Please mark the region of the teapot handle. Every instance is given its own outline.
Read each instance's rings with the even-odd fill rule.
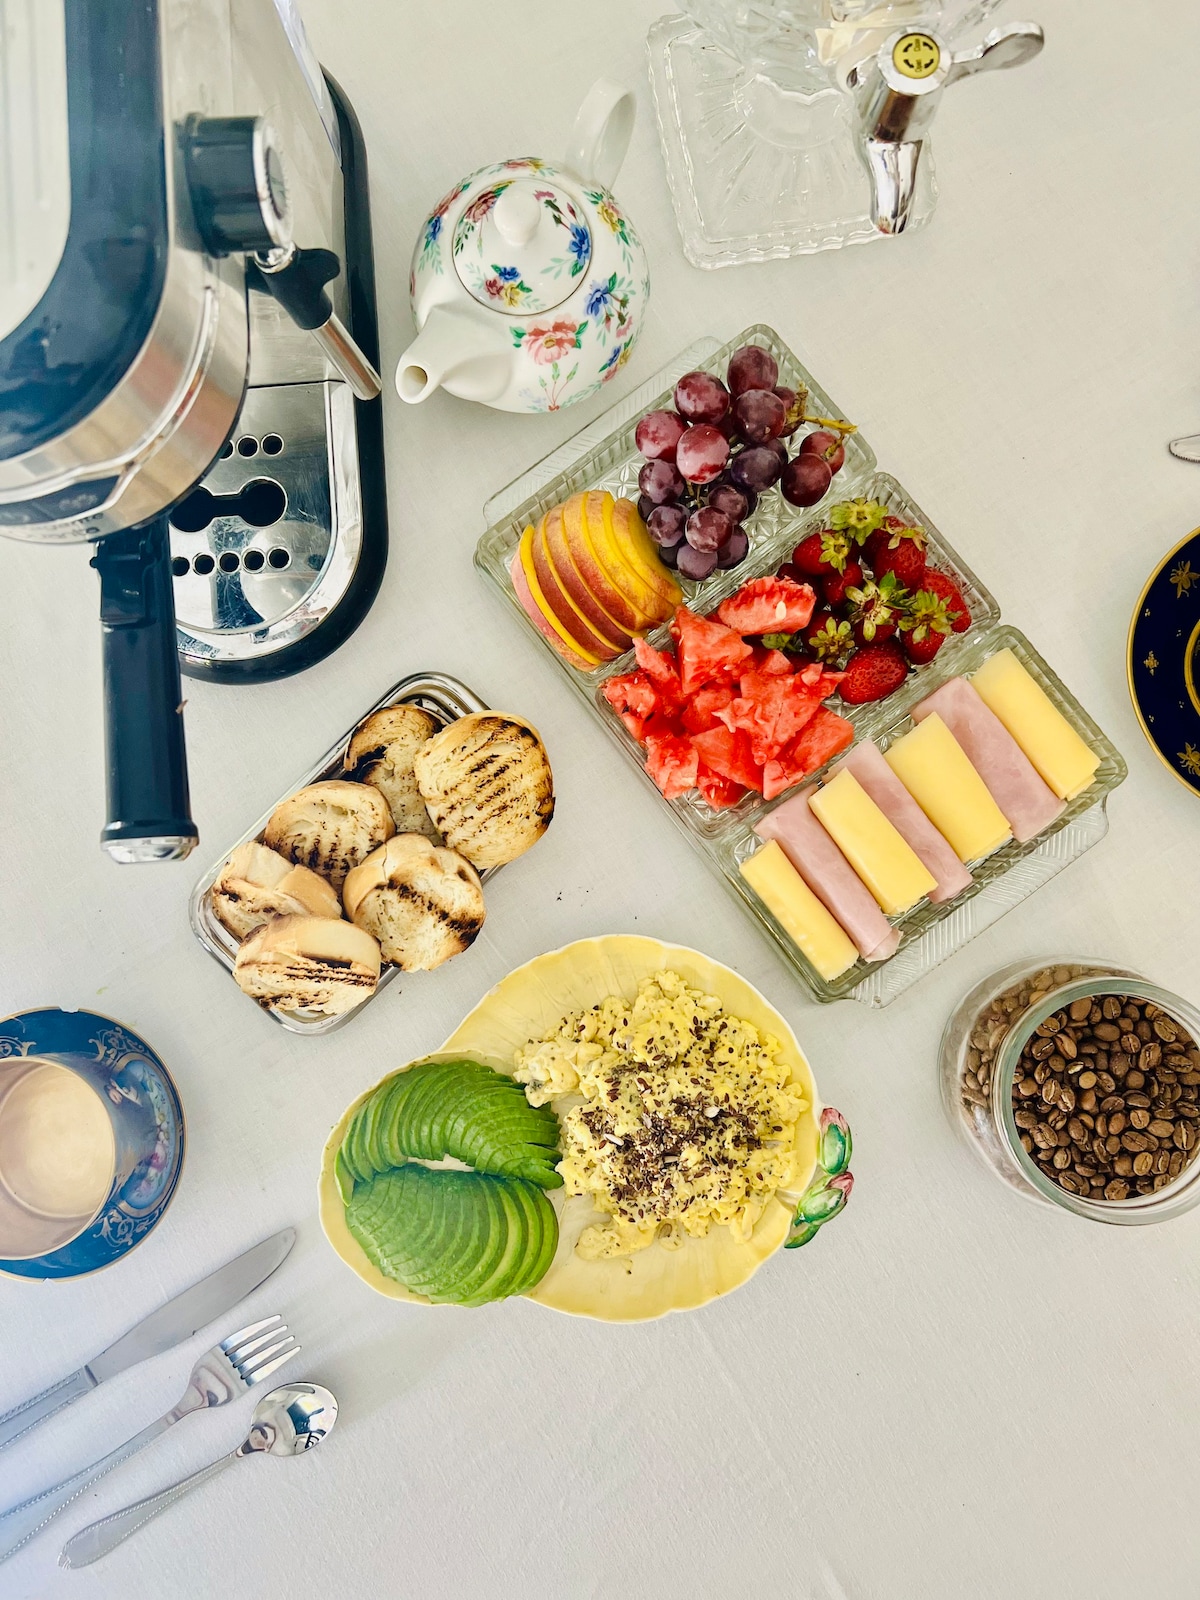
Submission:
[[[581,104],[568,145],[565,165],[585,182],[608,190],[615,182],[629,145],[636,113],[634,93],[609,79],[600,79],[594,83]]]

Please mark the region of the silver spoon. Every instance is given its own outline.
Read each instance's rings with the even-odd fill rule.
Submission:
[[[79,1568],[97,1561],[155,1516],[203,1482],[215,1476],[239,1458],[261,1452],[290,1457],[315,1447],[333,1430],[339,1406],[332,1392],[318,1385],[296,1383],[280,1386],[262,1398],[256,1406],[247,1438],[237,1449],[163,1490],[85,1526],[65,1543],[58,1564],[65,1568]]]

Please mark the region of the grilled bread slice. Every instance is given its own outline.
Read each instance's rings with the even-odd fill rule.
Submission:
[[[267,823],[264,835],[265,844],[294,862],[309,867],[324,876],[340,891],[348,872],[394,834],[394,825],[386,797],[372,785],[332,779],[308,785],[278,806]]]
[[[274,916],[303,915],[340,919],[343,911],[335,889],[324,879],[306,867],[295,865],[281,854],[253,840],[239,846],[223,866],[210,891],[213,912],[221,923],[241,941]]]
[[[303,1010],[329,1016],[350,1011],[371,995],[377,986],[381,963],[379,944],[366,931],[344,921],[321,917],[291,915],[273,919],[254,932],[240,947],[234,967],[234,978],[246,994],[266,1005],[289,1011]]]
[[[494,712],[467,715],[446,727],[418,751],[414,763],[418,786],[434,822],[447,844],[482,870],[502,865],[520,855],[540,838],[552,819],[554,808],[553,778],[545,750],[537,730],[521,719]]]
[[[485,922],[485,904],[479,877],[472,864],[453,850],[439,847],[420,834],[398,834],[348,874],[342,894],[346,910],[353,923],[378,939],[384,958],[407,971],[431,970],[470,946]]]
[[[416,783],[413,765],[416,753],[439,730],[440,724],[433,716],[415,706],[401,704],[383,708],[371,714],[353,734],[346,757],[346,776],[349,780],[373,785],[383,793],[389,804],[397,833],[420,833],[440,842]]]

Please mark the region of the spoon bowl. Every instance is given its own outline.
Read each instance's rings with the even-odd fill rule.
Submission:
[[[333,1430],[338,1414],[338,1402],[329,1390],[320,1385],[298,1382],[280,1386],[263,1397],[255,1408],[247,1437],[236,1453],[241,1456],[257,1453],[268,1453],[279,1456],[297,1455],[317,1446]]]

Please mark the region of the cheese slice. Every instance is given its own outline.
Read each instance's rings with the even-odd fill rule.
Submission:
[[[1010,648],[995,653],[970,679],[976,691],[1012,736],[1051,790],[1062,800],[1069,800],[1090,786],[1101,759],[1083,740]]]
[[[987,857],[1011,837],[1011,828],[988,789],[939,714],[929,716],[884,752],[889,766],[964,863]]]
[[[842,771],[810,797],[810,808],[828,832],[886,915],[893,916],[906,911],[937,887],[937,880],[851,772]]]
[[[858,960],[858,950],[840,925],[807,885],[789,861],[777,841],[772,840],[740,866],[741,874],[822,978],[829,981],[847,971]]]

